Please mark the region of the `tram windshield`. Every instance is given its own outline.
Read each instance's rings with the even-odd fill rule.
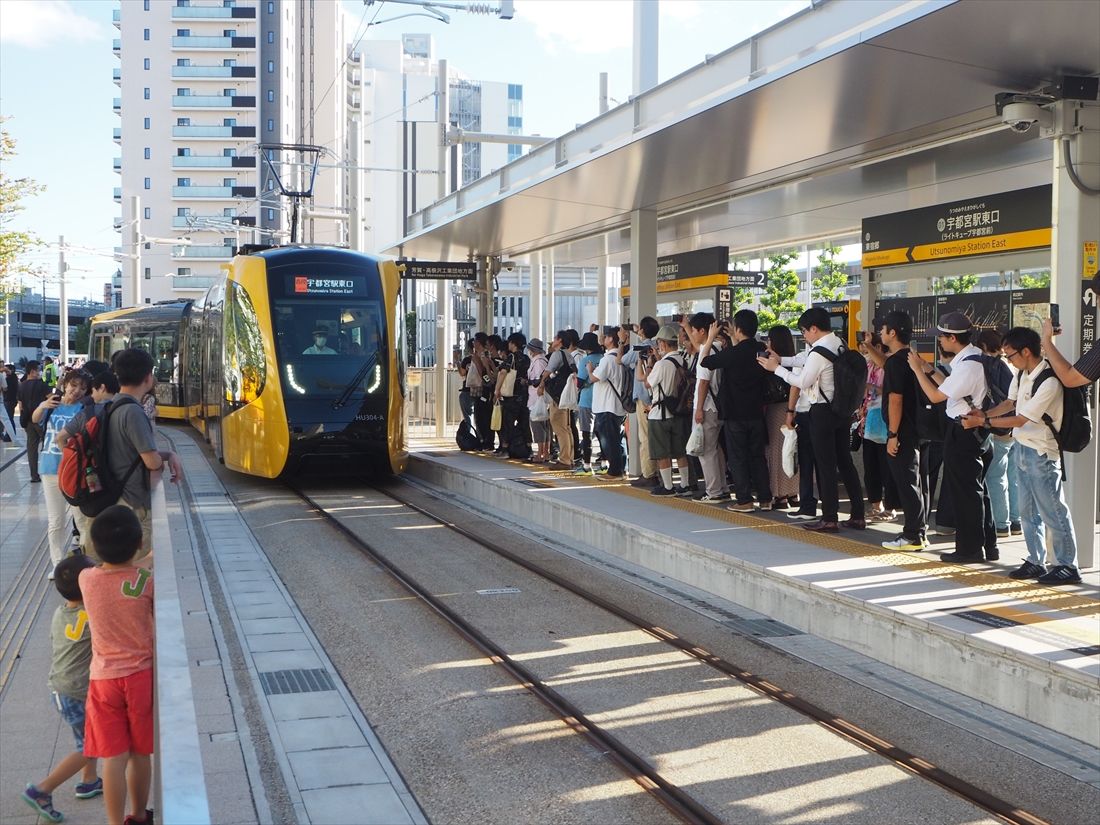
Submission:
[[[339,397],[349,392],[355,395],[376,391],[382,380],[384,339],[382,305],[375,301],[349,298],[344,300],[288,299],[276,301],[273,312],[275,333],[285,392],[288,396]]]

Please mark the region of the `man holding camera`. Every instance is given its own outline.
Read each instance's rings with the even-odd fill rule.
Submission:
[[[32,419],[32,414],[46,399],[51,390],[40,377],[40,364],[36,361],[29,361],[26,367],[25,377],[19,388],[18,395],[20,407],[20,423],[26,434],[27,457],[30,469],[30,482],[41,483],[39,474],[39,450],[43,437],[43,431]]]
[[[651,396],[645,385],[643,368],[641,356],[650,354],[655,346],[655,337],[661,326],[654,317],[646,316],[636,325],[627,324],[620,328],[618,342],[622,355],[621,363],[634,370],[633,397],[636,402],[636,412],[635,417],[638,441],[639,477],[631,482],[632,486],[646,488],[660,486],[660,481],[655,464],[650,457],[648,410],[651,404]],[[640,339],[632,349],[630,345],[631,333]]]

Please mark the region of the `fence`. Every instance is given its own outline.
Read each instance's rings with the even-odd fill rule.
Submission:
[[[436,438],[436,384],[435,369],[421,369],[411,368],[407,371],[405,404],[409,438]],[[458,394],[461,387],[461,378],[455,369],[446,369],[446,396],[445,429],[448,436],[453,434],[461,420],[461,411],[458,400]]]

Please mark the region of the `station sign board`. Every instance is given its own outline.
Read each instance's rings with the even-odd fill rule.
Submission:
[[[469,262],[427,261],[412,260],[402,260],[397,263],[405,267],[402,275],[402,279],[445,280],[477,280],[477,262]]]
[[[923,262],[946,260],[1048,247],[1051,242],[1051,211],[1052,185],[1042,186],[984,196],[896,213],[866,218],[862,222],[862,268],[869,269]]]
[[[1038,331],[1043,321],[1049,317],[1049,288],[1005,290],[904,298],[886,298],[875,301],[874,318],[880,321],[891,311],[905,311],[912,319],[914,340],[929,342],[936,338],[938,319],[950,312],[958,311],[968,316],[978,330],[992,329],[1004,332],[1015,326],[1029,327]]]
[[[728,286],[732,288],[745,288],[766,289],[768,282],[768,271],[763,271],[731,270],[728,275]]]
[[[658,257],[657,262],[657,278],[656,291],[660,293],[728,285],[729,253],[728,247],[712,247],[673,255]],[[620,297],[626,297],[630,295],[631,264],[627,263],[621,266],[622,282]]]

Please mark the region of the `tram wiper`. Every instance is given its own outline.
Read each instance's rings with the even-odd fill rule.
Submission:
[[[332,403],[331,407],[334,411],[340,409],[347,404],[355,390],[355,388],[361,384],[367,374],[373,367],[377,361],[379,351],[375,350],[345,388],[342,394]]]

